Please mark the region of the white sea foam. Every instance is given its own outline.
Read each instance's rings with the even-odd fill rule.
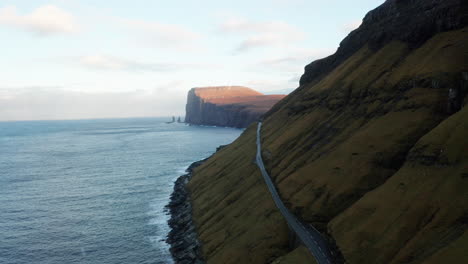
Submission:
[[[164,217],[159,217],[157,218],[153,218],[149,219],[148,224],[149,225],[166,225],[168,219],[167,219]]]
[[[188,166],[179,167],[176,171],[177,175],[180,176],[187,173],[186,172],[186,171],[190,165],[186,165]]]

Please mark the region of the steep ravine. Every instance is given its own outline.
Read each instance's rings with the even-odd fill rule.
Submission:
[[[320,61],[327,67],[314,70],[309,65],[299,88],[272,108],[264,118],[262,133],[263,158],[280,194],[288,207],[305,221],[318,227],[320,231],[335,241],[347,263],[467,263],[468,189],[468,137],[468,111],[466,106],[468,90],[468,32],[466,16],[466,1],[402,1],[390,0],[366,17],[362,26],[344,40],[333,61]],[[303,247],[293,248],[289,242],[289,229],[274,205],[255,163],[255,125],[251,125],[235,142],[224,148],[193,171],[193,177],[187,185],[193,205],[193,219],[198,232],[203,256],[208,263],[313,263],[313,258]],[[415,22],[412,26],[400,28],[401,38],[394,34],[394,22],[386,24],[397,12],[402,21]],[[380,25],[381,41],[372,42],[375,25]],[[426,17],[413,13],[421,7],[427,8]],[[425,31],[420,36],[411,34],[416,27]]]

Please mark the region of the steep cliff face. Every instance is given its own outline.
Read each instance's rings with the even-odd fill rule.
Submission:
[[[274,106],[265,116],[262,132],[263,158],[281,196],[291,210],[306,222],[311,223],[336,243],[347,263],[467,263],[468,191],[468,111],[466,106],[468,90],[468,40],[467,1],[389,0],[367,15],[362,26],[345,39],[336,54],[307,66],[299,88]],[[202,244],[202,251],[208,263],[313,263],[312,257],[301,247],[294,249],[289,247],[287,226],[275,207],[253,160],[255,156],[255,128],[253,124],[234,143],[223,149],[194,171],[193,179],[188,183],[193,203],[193,215]]]
[[[221,86],[217,87],[194,88],[189,91],[187,99],[185,122],[190,124],[199,125],[205,125],[224,126],[242,128],[246,127],[251,123],[256,121],[277,102],[285,96],[283,95],[264,95],[247,87],[233,86]]]
[[[362,26],[350,33],[341,43],[336,53],[326,58],[315,61],[305,67],[305,72],[301,78],[300,83],[302,85],[318,80],[342,63],[365,45],[374,51],[379,49],[393,41],[400,41],[406,43],[410,48],[415,48],[421,45],[430,38],[438,33],[460,28],[460,25],[468,23],[468,6],[465,0],[387,0],[386,2],[374,10],[368,13],[363,20]]]

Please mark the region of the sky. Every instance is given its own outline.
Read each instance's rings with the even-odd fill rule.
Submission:
[[[0,35],[2,55],[0,62],[0,121],[23,120],[42,120],[133,117],[184,116],[187,91],[194,87],[233,85],[246,86],[267,94],[285,93],[297,88],[299,79],[308,63],[334,53],[342,40],[351,31],[359,26],[365,14],[380,5],[384,0],[341,1],[337,0],[246,0],[229,1],[221,0],[175,0],[171,1],[149,0],[115,0],[111,1],[85,0],[0,0]]]

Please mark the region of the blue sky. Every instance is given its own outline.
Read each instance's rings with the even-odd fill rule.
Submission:
[[[244,85],[265,93],[273,93],[296,88],[304,66],[314,60],[332,54],[342,40],[352,29],[357,27],[366,13],[381,4],[384,0],[341,1],[335,0],[322,1],[318,0],[182,1],[135,0],[131,1],[51,0],[0,0],[0,35],[3,50],[0,70],[0,120],[76,119],[89,118],[183,115],[187,91],[193,87],[220,85]]]

